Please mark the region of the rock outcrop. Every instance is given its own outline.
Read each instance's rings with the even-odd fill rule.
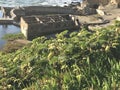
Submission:
[[[101,3],[104,7],[105,6],[109,4],[113,4],[117,6],[118,7],[120,7],[120,0],[83,0],[83,2],[85,2],[89,3],[89,6],[93,8],[95,8],[99,6]]]
[[[119,16],[115,19],[118,21],[120,21],[120,16]]]

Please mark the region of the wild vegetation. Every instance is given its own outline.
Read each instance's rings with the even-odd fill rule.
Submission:
[[[2,39],[8,40],[7,41],[7,42],[4,46],[2,50],[2,52],[7,53],[15,52],[17,50],[23,47],[24,46],[26,45],[23,44],[15,41],[21,39],[23,39],[21,40],[26,39],[22,33],[17,33],[19,34],[6,34]]]
[[[25,39],[24,35],[21,33],[17,33],[19,34],[7,34],[2,38],[9,41],[12,41],[18,39]]]
[[[120,89],[120,22],[116,21],[115,25],[106,27],[107,28],[98,29],[92,32],[89,31],[83,28],[83,29],[78,32],[73,32],[68,35],[68,31],[65,31],[59,34],[56,34],[56,38],[52,38],[48,39],[45,37],[39,37],[33,40],[32,43],[24,47],[23,48],[11,53],[5,54],[1,52],[0,55],[0,89],[15,90],[69,90],[116,90]]]

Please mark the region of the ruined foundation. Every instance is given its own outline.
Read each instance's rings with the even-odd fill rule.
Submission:
[[[78,27],[75,23],[71,18],[69,15],[50,15],[46,16],[35,16],[21,17],[21,24],[20,22],[21,31],[27,38],[28,40],[32,40],[33,38],[37,38],[36,37],[45,35],[54,33],[63,31],[64,30],[73,30],[78,29]]]

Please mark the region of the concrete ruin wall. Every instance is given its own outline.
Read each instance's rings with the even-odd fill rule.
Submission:
[[[15,9],[17,8],[15,8],[11,10],[10,13],[11,17],[14,21],[19,22],[20,21],[20,17],[23,16],[25,16],[25,13],[23,9],[19,8]]]
[[[1,11],[3,12],[3,16],[2,17],[4,18],[11,17],[10,12],[13,8],[11,7],[1,7]]]
[[[26,14],[29,15],[30,13],[30,15],[34,13],[35,14],[41,15],[44,14],[75,14],[74,10],[68,7],[64,7],[52,6],[29,6],[27,7],[23,7],[23,9],[24,9]]]
[[[37,15],[41,15],[56,14],[68,14],[77,15],[81,15],[81,12],[79,12],[70,7],[65,7],[51,6],[29,6],[25,7],[17,7],[19,8],[13,7],[15,8],[7,7],[9,8],[3,7],[3,13],[5,17],[7,16],[12,17],[15,21],[19,21],[21,16],[28,16]]]
[[[52,16],[37,16],[25,17],[21,17],[21,25],[20,23],[21,28],[21,32],[25,35],[28,40],[31,40],[39,36],[46,35],[51,33],[60,32],[64,30],[73,30],[78,29],[78,27],[75,23],[71,18],[69,15],[52,15],[54,16],[50,15]]]

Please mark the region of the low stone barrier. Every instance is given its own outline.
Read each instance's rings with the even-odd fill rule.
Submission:
[[[9,24],[13,24],[13,19],[7,18],[0,18],[0,24],[2,25],[6,24],[4,25]]]

